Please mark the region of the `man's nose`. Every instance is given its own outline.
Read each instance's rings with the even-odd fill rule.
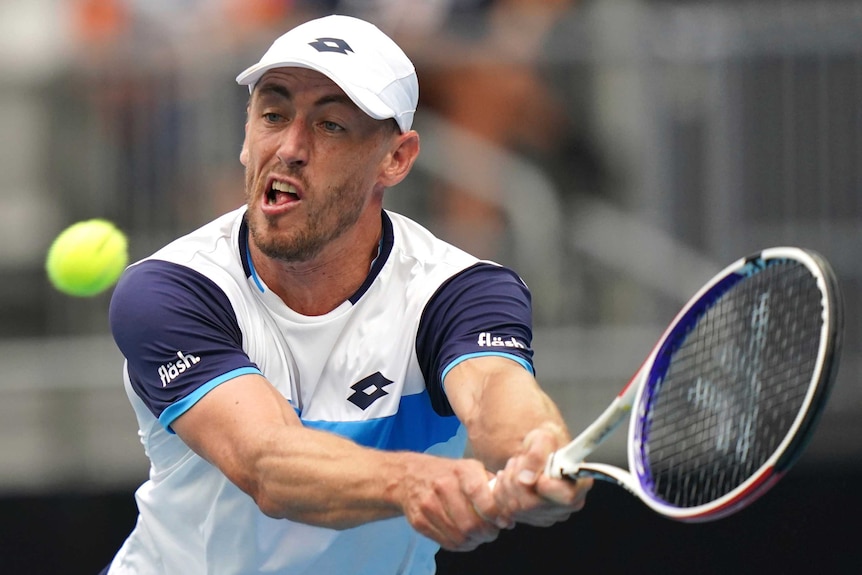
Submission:
[[[286,125],[281,134],[277,155],[280,161],[286,165],[293,166],[302,166],[307,164],[310,147],[310,130],[305,123],[295,118]]]

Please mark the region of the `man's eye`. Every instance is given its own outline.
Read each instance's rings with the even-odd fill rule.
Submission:
[[[263,114],[263,119],[269,122],[277,122],[283,117],[279,114],[274,112],[267,112]]]
[[[344,128],[340,125],[334,122],[330,121],[324,121],[321,125],[325,130],[333,132],[338,131],[342,131]]]

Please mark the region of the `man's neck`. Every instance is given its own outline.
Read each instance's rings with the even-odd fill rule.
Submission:
[[[356,292],[367,278],[372,263],[379,253],[382,228],[378,223],[375,234],[369,230],[339,238],[330,244],[319,254],[311,260],[303,262],[285,262],[265,256],[250,240],[249,247],[253,264],[258,275],[272,292],[276,294],[292,310],[305,316],[317,316],[326,314],[339,306]]]

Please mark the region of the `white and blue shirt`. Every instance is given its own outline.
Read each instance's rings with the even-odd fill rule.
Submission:
[[[251,498],[231,483],[219,470],[192,452],[171,430],[171,423],[217,385],[243,374],[262,374],[289,401],[304,425],[342,435],[362,445],[387,450],[407,450],[460,458],[467,436],[448,403],[443,385],[446,373],[461,360],[480,355],[505,355],[532,371],[531,295],[521,279],[510,269],[478,259],[442,241],[408,218],[384,210],[381,249],[363,285],[344,303],[325,315],[310,317],[293,312],[257,277],[249,255],[245,208],[240,208],[177,240],[127,269],[111,297],[110,318],[112,333],[125,358],[124,383],[138,420],[141,440],[151,462],[150,477],[137,491],[138,523],[112,563],[109,574],[252,574],[434,574],[437,544],[414,531],[402,516],[345,530],[335,530],[265,517]]]

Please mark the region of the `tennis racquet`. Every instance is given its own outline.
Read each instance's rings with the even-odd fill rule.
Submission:
[[[782,477],[801,454],[824,407],[837,367],[841,343],[842,313],[838,283],[827,261],[817,254],[800,248],[782,247],[765,250],[734,262],[710,280],[677,314],[634,377],[596,421],[570,443],[550,456],[545,473],[553,477],[591,477],[618,483],[659,513],[679,521],[698,522],[717,519],[739,511],[760,497]],[[629,470],[583,460],[626,419],[630,418],[627,449]]]

